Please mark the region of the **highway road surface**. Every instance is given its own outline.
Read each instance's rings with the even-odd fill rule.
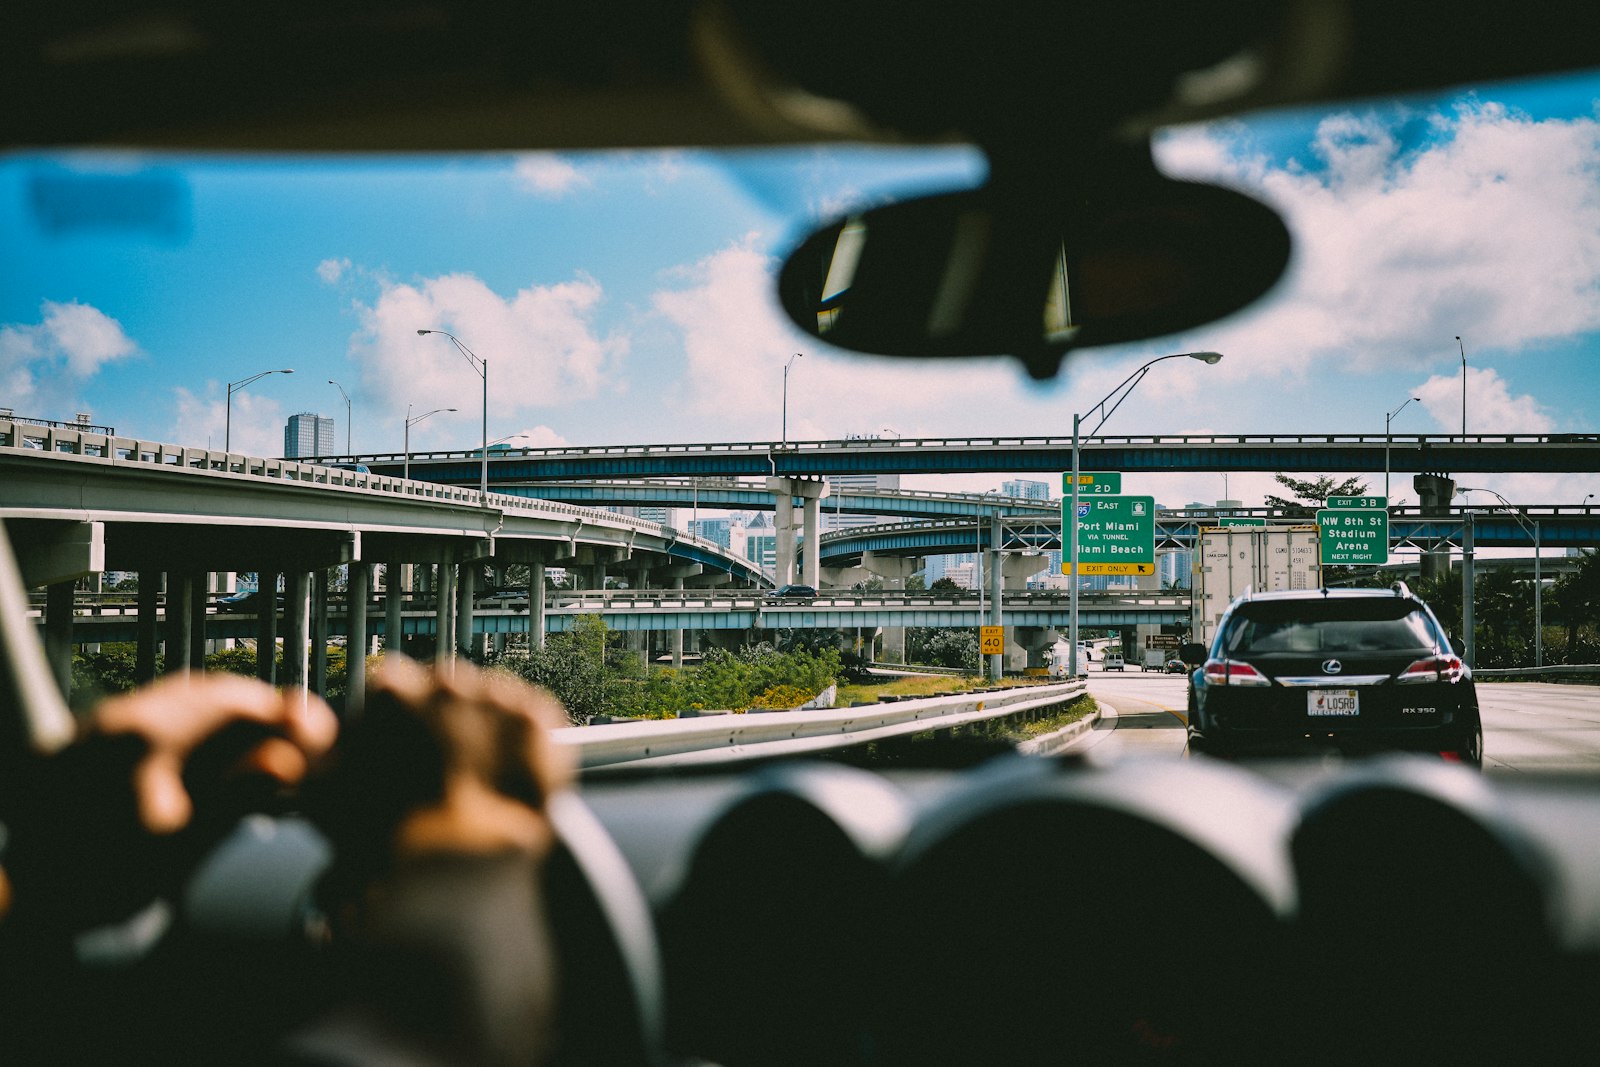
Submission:
[[[1600,773],[1600,686],[1523,682],[1478,682],[1478,690],[1485,731],[1485,773],[1505,776],[1554,771]],[[1090,693],[1102,704],[1102,722],[1068,750],[1080,754],[1091,752],[1097,757],[1182,756],[1185,744],[1186,676],[1135,672],[1101,672],[1095,662],[1089,676]]]

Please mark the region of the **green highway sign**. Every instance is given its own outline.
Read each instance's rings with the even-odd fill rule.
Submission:
[[[1320,540],[1320,562],[1322,566],[1380,566],[1388,564],[1389,518],[1386,508],[1348,509],[1321,509],[1317,512]]]
[[[1117,472],[1086,472],[1080,471],[1078,476],[1080,497],[1095,495],[1116,495],[1121,493],[1121,474]],[[1063,475],[1063,491],[1070,495],[1072,487],[1072,474],[1066,471]]]
[[[1264,518],[1246,517],[1221,517],[1216,520],[1216,527],[1265,527],[1268,521]]]
[[[1084,575],[1147,575],[1155,573],[1155,508],[1152,496],[1094,496],[1080,499],[1077,519],[1078,539],[1078,573]],[[1071,499],[1063,501],[1063,536],[1068,537]],[[1071,563],[1063,559],[1063,574],[1071,574]]]
[[[1387,498],[1383,496],[1332,496],[1326,499],[1325,507],[1329,509],[1356,510],[1383,509],[1387,507]]]

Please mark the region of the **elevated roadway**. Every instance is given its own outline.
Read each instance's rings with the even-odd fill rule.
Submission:
[[[823,565],[832,568],[856,566],[866,552],[881,556],[927,556],[982,551],[1060,551],[1061,546],[1059,513],[1051,516],[1007,516],[1002,525],[1002,544],[994,544],[993,523],[973,517],[918,520],[852,528],[822,535],[820,552]],[[1532,525],[1537,524],[1542,549],[1600,547],[1600,510],[1578,506],[1536,505],[1516,510],[1523,522],[1507,512],[1471,507],[1430,514],[1417,507],[1390,508],[1391,548],[1407,547],[1427,550],[1460,545],[1469,512],[1477,546],[1534,549]],[[1272,523],[1315,523],[1313,516],[1291,515],[1275,509],[1177,509],[1157,513],[1157,548],[1190,548],[1200,527],[1216,525],[1220,516],[1263,518]]]
[[[802,600],[778,600],[759,592],[702,590],[619,590],[566,592],[551,590],[545,605],[545,632],[571,631],[581,616],[599,615],[611,630],[626,631],[727,630],[773,630],[787,628],[974,627],[988,619],[989,604],[974,593],[840,592]],[[1082,626],[1115,627],[1187,623],[1191,613],[1187,592],[1094,592],[1080,596],[1080,618]],[[135,640],[139,607],[130,596],[80,594],[75,598],[76,638],[80,643]],[[1066,627],[1069,617],[1069,599],[1064,591],[1008,591],[1002,599],[1007,626]],[[530,609],[525,600],[480,602],[473,615],[474,634],[528,634]],[[256,617],[214,601],[206,626],[213,638],[253,638],[256,634]],[[435,635],[438,604],[426,597],[408,596],[401,611],[403,632],[408,635]],[[329,634],[346,634],[347,600],[335,594],[328,601]],[[382,610],[381,600],[373,598],[367,608],[375,614]]]
[[[724,443],[720,442],[528,448],[497,446],[490,448],[490,479],[498,482],[701,477],[819,476],[862,473],[935,474],[1002,472],[1051,476],[1071,469],[1071,437],[984,437]],[[1510,435],[1321,434],[1098,436],[1082,444],[1082,469],[1125,472],[1370,472],[1425,473],[1600,472],[1600,433]],[[414,452],[409,459],[413,477],[459,484],[477,483],[480,451]],[[368,453],[341,457],[337,461],[362,463],[377,471],[397,474],[406,461],[404,453]]]

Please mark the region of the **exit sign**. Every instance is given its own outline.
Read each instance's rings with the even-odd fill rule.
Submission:
[[[1119,495],[1122,490],[1120,472],[1079,472],[1078,476],[1079,492],[1080,496],[1093,495]],[[1063,475],[1063,491],[1070,495],[1072,488],[1072,474],[1066,471]]]
[[[1330,496],[1326,501],[1325,505],[1326,509],[1355,509],[1359,510],[1374,509],[1383,509],[1387,507],[1387,498],[1383,496]]]
[[[1078,563],[1076,572],[1081,575],[1150,575],[1155,573],[1155,510],[1153,498],[1148,496],[1090,497],[1080,501],[1077,518]],[[1063,544],[1070,537],[1071,501],[1063,501]],[[1072,574],[1072,563],[1064,557],[1062,564],[1062,574]]]
[[[1389,517],[1386,509],[1349,509],[1322,509],[1317,512],[1320,543],[1320,562],[1322,566],[1382,566],[1388,563]]]

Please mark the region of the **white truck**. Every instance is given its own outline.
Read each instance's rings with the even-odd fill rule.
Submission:
[[[1247,526],[1209,527],[1199,530],[1193,560],[1191,626],[1190,641],[1209,646],[1220,618],[1232,601],[1244,593],[1317,588],[1321,582],[1318,526],[1308,525],[1251,527]]]

